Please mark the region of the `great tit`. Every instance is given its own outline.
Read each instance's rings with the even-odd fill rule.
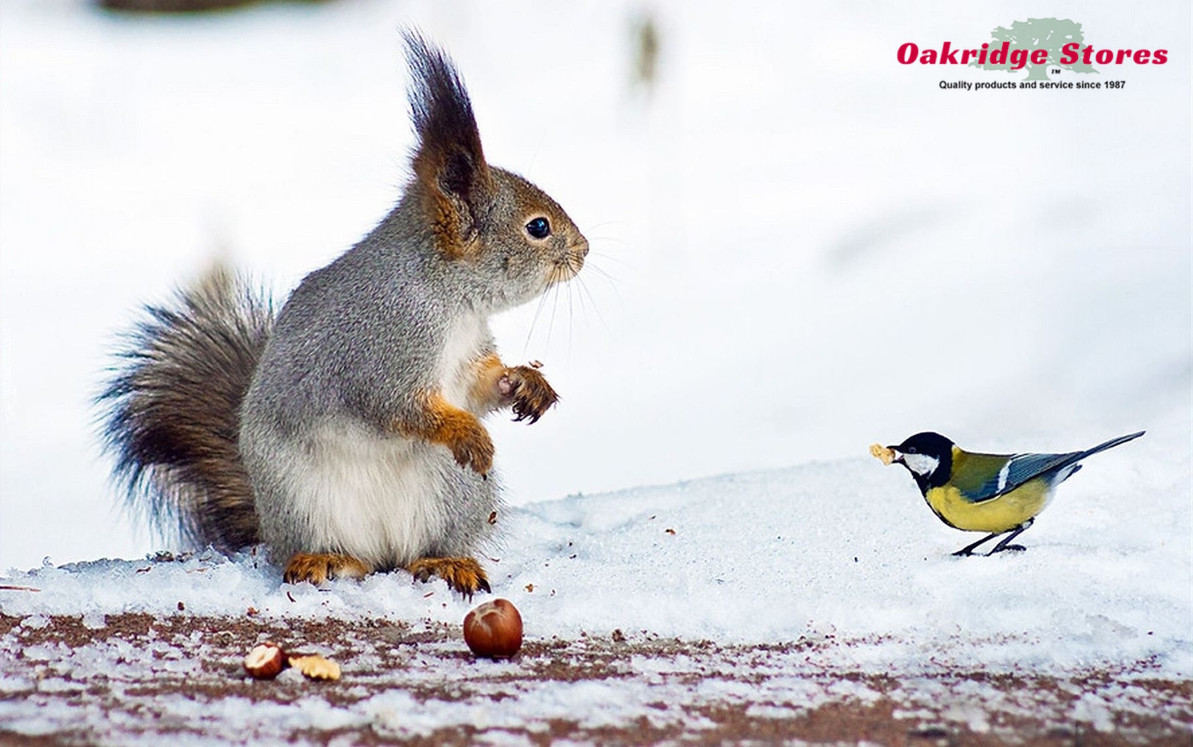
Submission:
[[[945,523],[960,530],[990,532],[986,536],[954,553],[958,556],[972,555],[975,548],[1004,533],[1009,533],[987,554],[991,555],[1004,550],[1024,550],[1023,546],[1009,543],[1029,527],[1051,499],[1056,486],[1080,469],[1079,462],[1091,455],[1130,441],[1145,434],[1141,431],[1110,440],[1086,450],[1060,454],[1024,454],[1000,455],[965,452],[949,439],[934,432],[917,433],[896,446],[872,446],[871,453],[886,462],[902,464],[912,475],[930,508]]]

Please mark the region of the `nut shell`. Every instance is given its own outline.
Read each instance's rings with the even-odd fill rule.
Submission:
[[[472,652],[479,656],[496,659],[513,657],[520,649],[523,638],[523,626],[520,614],[514,605],[506,599],[500,598],[480,605],[469,612],[464,619],[463,629],[465,641]]]
[[[251,677],[261,680],[267,680],[275,678],[281,671],[287,663],[286,655],[278,645],[270,642],[266,642],[256,645],[246,656],[243,663],[245,670]]]

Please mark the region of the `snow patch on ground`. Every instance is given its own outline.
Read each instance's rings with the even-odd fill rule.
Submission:
[[[1090,460],[1088,467],[1061,487],[1057,500],[1022,538],[1028,551],[962,559],[949,555],[972,537],[938,524],[903,469],[860,458],[532,504],[499,517],[504,549],[484,558],[496,594],[510,599],[522,610],[528,636],[568,638],[614,631],[740,644],[834,638],[860,644],[838,650],[842,663],[866,671],[979,661],[996,670],[1051,672],[1092,665],[1122,666],[1141,661],[1170,676],[1193,676],[1191,637],[1190,501],[1174,499],[1173,484],[1189,477],[1189,455],[1166,451],[1164,430]],[[393,619],[459,623],[470,605],[439,581],[421,585],[402,572],[332,583],[325,588],[281,583],[278,571],[255,553],[227,558],[209,551],[176,562],[106,560],[7,573],[3,584],[40,589],[0,591],[0,611],[36,625],[48,615],[81,615],[86,628],[103,628],[105,615],[132,612],[238,617],[252,610],[268,618]]]

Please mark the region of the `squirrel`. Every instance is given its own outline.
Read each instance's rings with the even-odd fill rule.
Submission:
[[[363,577],[371,572],[404,569],[423,582],[436,575],[461,594],[492,590],[475,553],[491,537],[502,497],[492,466],[495,447],[480,418],[507,407],[517,421],[536,422],[559,397],[536,366],[507,366],[498,355],[487,317],[526,302],[581,271],[589,243],[561,207],[528,179],[486,163],[469,95],[452,60],[414,31],[402,32],[412,79],[408,96],[417,141],[411,160],[413,174],[396,206],[370,233],[330,264],[306,276],[275,315],[270,302],[244,279],[219,266],[192,288],[177,291],[172,305],[149,307],[98,400],[105,448],[116,456],[114,474],[131,506],[146,513],[159,529],[180,531],[183,538],[227,552],[263,543],[289,583]]]

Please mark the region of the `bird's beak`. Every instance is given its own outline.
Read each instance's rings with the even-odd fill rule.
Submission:
[[[892,446],[888,446],[887,448],[893,456],[891,463],[905,464],[904,457],[902,453],[898,451],[896,447]]]

